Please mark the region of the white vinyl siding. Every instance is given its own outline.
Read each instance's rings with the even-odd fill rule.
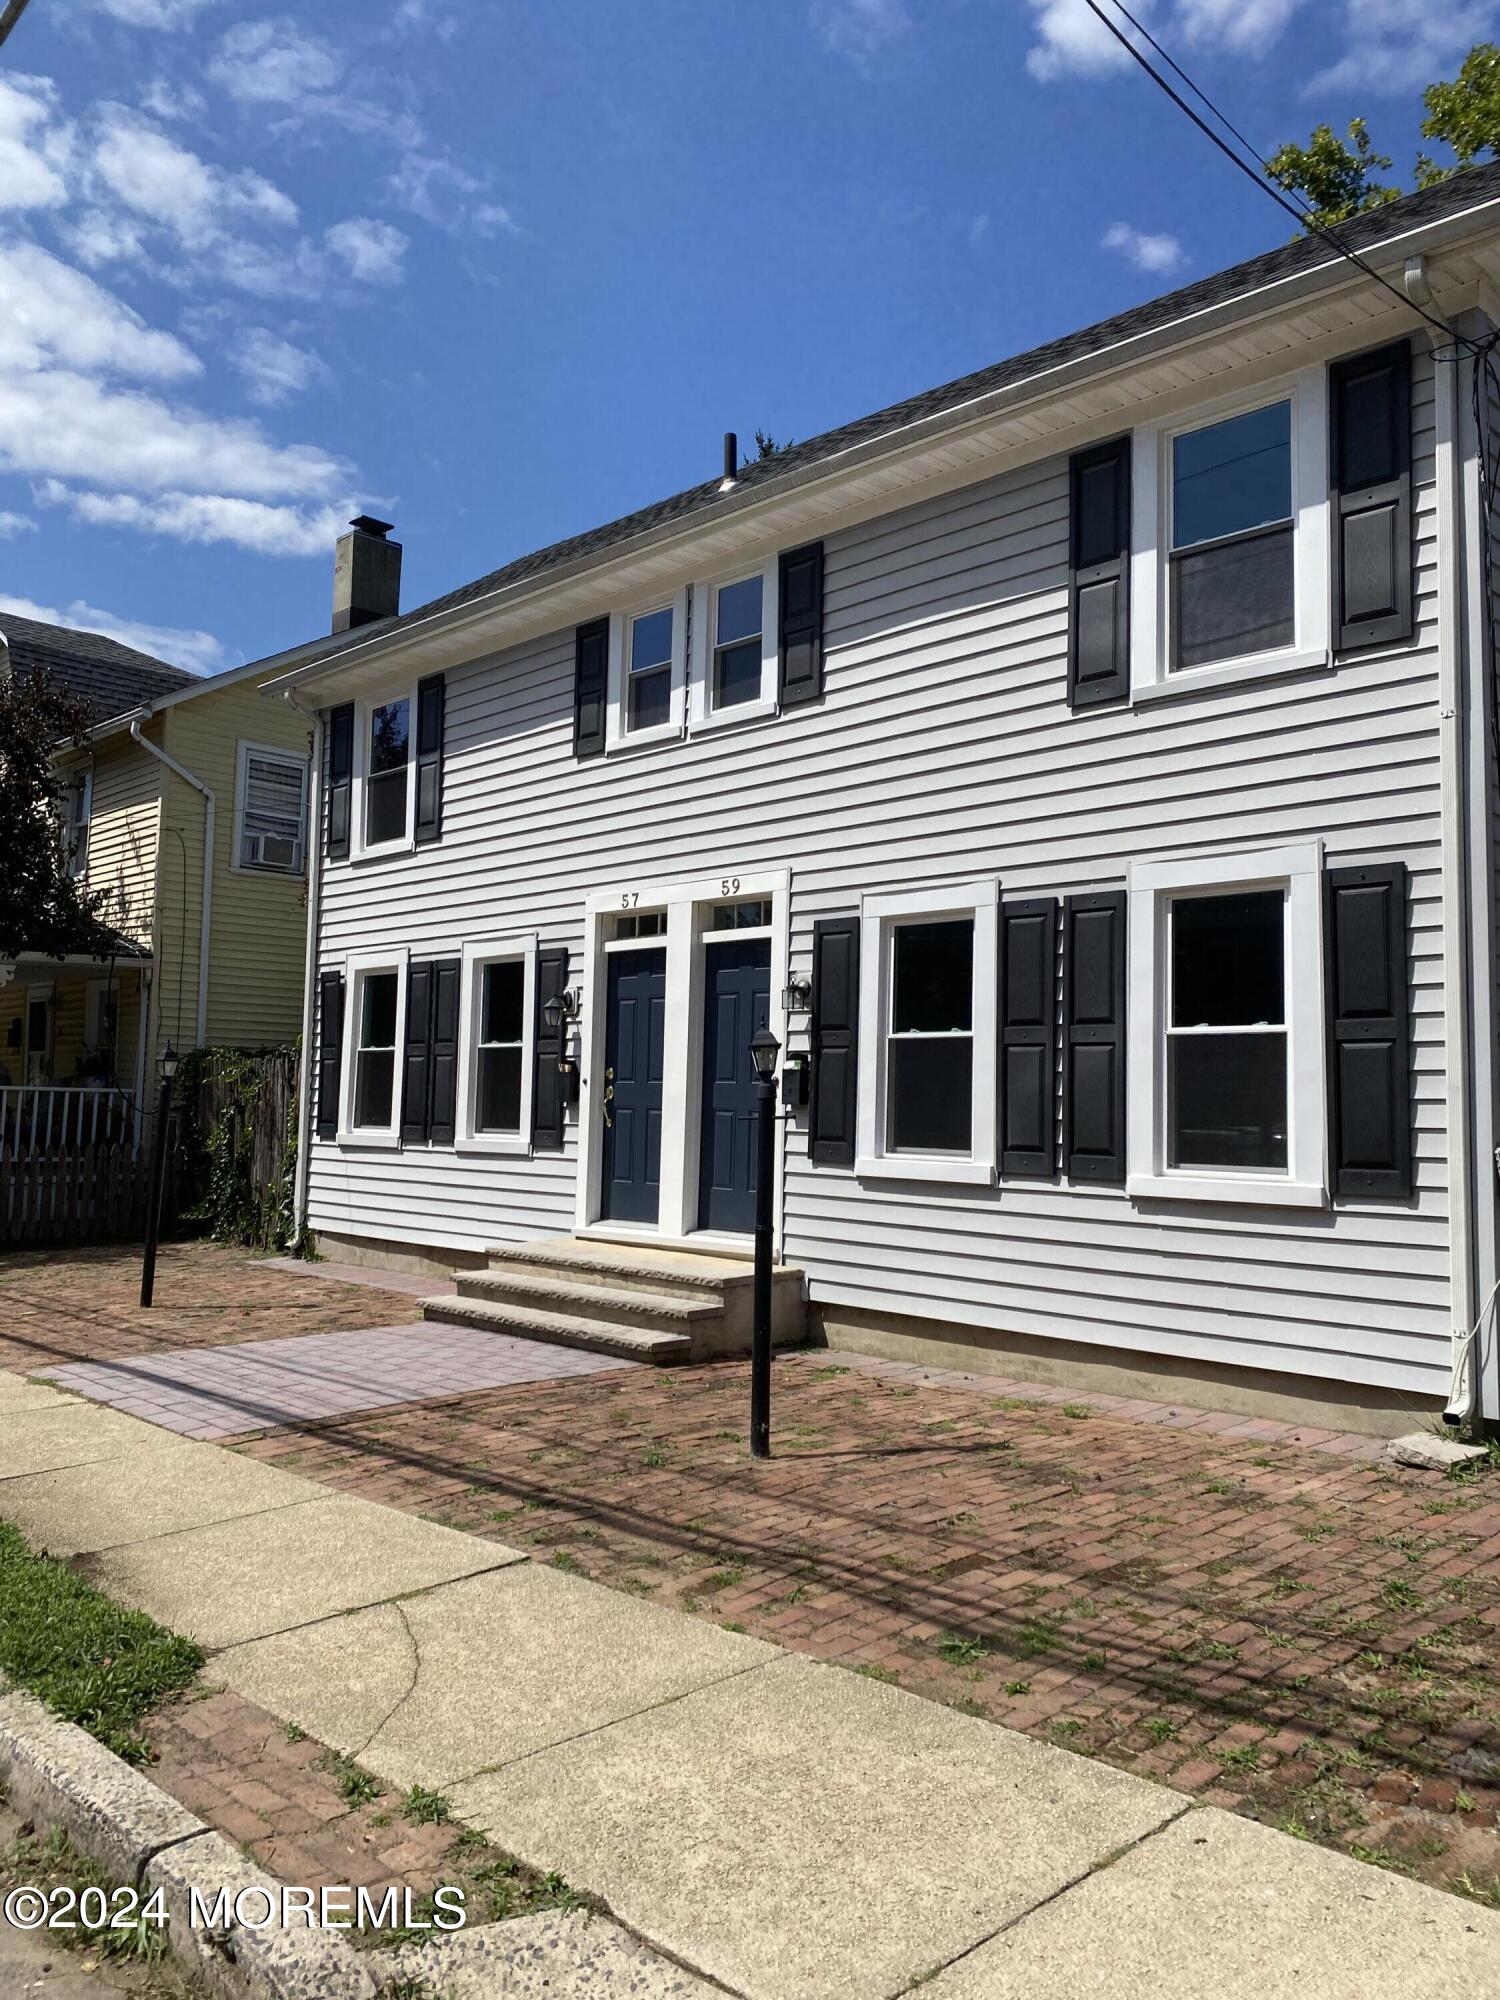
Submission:
[[[732,730],[695,732],[628,757],[578,761],[572,754],[573,629],[449,670],[442,854],[395,855],[376,872],[335,866],[324,879],[321,962],[367,947],[455,954],[466,940],[535,931],[541,945],[570,947],[569,985],[584,980],[585,899],[616,884],[790,870],[790,968],[810,971],[814,920],[857,913],[863,900],[941,883],[1001,884],[1005,898],[1124,888],[1132,860],[1322,841],[1328,866],[1404,857],[1410,867],[1416,1194],[1408,1203],[1347,1202],[1320,1213],[1224,1202],[1136,1205],[1123,1188],[1006,1179],[993,1187],[875,1182],[808,1162],[804,1120],[793,1121],[785,1147],[784,1254],[806,1271],[812,1300],[1094,1346],[1429,1394],[1447,1391],[1450,1355],[1442,1019],[1432,366],[1420,344],[1414,360],[1416,635],[1410,646],[1361,653],[1330,672],[1197,691],[1166,703],[1074,713],[1067,706],[1067,475],[1061,454],[826,537],[826,695],[820,703]],[[570,1111],[565,1150],[510,1160],[312,1149],[313,1228],[472,1251],[573,1228],[578,1125]]]

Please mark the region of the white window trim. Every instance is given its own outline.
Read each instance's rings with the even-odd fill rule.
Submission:
[[[689,713],[691,731],[728,727],[778,713],[779,641],[779,556],[759,568],[762,585],[762,643],[761,692],[757,699],[715,711],[712,705],[712,669],[717,593],[722,587],[743,581],[758,572],[754,564],[726,571],[694,586],[692,659],[690,670]]]
[[[992,1185],[996,1166],[997,952],[998,884],[991,880],[930,889],[863,897],[861,907],[860,1020],[867,1025],[860,1035],[856,1172],[861,1177],[971,1185]],[[886,1056],[893,930],[899,922],[947,915],[972,916],[974,923],[973,990],[972,1151],[966,1156],[889,1152],[886,1143]]]
[[[534,1019],[537,937],[534,932],[465,944],[462,954],[459,1039],[460,1069],[455,1146],[456,1151],[494,1155],[529,1155],[532,1149],[532,1105],[535,1053]],[[484,967],[499,961],[520,961],[524,968],[522,1011],[520,1129],[514,1134],[479,1131],[476,1120],[482,981]]]
[[[1322,842],[1314,842],[1234,854],[1132,864],[1129,869],[1128,1018],[1134,1025],[1127,1085],[1128,1193],[1131,1197],[1321,1207],[1328,1201],[1322,951]],[[1287,891],[1286,946],[1288,1063],[1288,1168],[1285,1174],[1231,1170],[1171,1169],[1166,1166],[1166,1082],[1167,908],[1174,894],[1223,892],[1258,887]]]
[[[121,987],[119,975],[90,979],[86,985],[84,1041],[86,1049],[95,1053],[99,1051],[102,1010],[105,997],[112,994],[116,1001],[117,1015],[117,1038],[121,1008]],[[118,1064],[119,1053],[118,1039],[115,1054]]]
[[[407,1004],[409,951],[406,947],[394,947],[385,951],[349,955],[345,963],[345,1016],[339,1127],[336,1141],[340,1146],[394,1149],[399,1148]],[[387,1128],[355,1127],[353,1120],[356,1088],[359,1021],[364,976],[391,971],[397,975],[397,1000],[391,1119]]]
[[[308,807],[310,775],[308,759],[296,751],[263,743],[240,740],[237,745],[236,779],[231,866],[232,872],[262,879],[297,879],[305,874],[307,857]],[[248,762],[252,755],[295,766],[301,771],[301,784],[297,864],[289,869],[250,866],[242,862],[244,823],[248,785]]]
[[[68,818],[65,834],[67,845],[67,872],[72,879],[87,879],[92,821],[92,791],[94,774],[93,765],[89,764],[71,775],[67,796]],[[82,798],[82,813],[76,811],[76,800]]]
[[[606,751],[632,749],[681,737],[684,726],[688,639],[689,590],[685,587],[658,594],[610,615]],[[673,615],[669,719],[663,724],[633,730],[628,727],[627,649],[633,620],[670,607]]]
[[[356,700],[353,755],[350,842],[351,860],[363,860],[414,851],[417,784],[415,780],[418,705],[416,681]],[[409,712],[405,830],[401,837],[372,844],[366,840],[365,788],[368,772],[370,734],[373,709],[401,699],[408,700]]]
[[[1326,370],[1319,367],[1201,406],[1161,424],[1138,428],[1133,435],[1132,458],[1134,541],[1131,559],[1131,698],[1144,701],[1329,666],[1331,658],[1328,461],[1328,406]],[[1291,433],[1295,616],[1293,645],[1178,672],[1170,672],[1168,561],[1171,547],[1172,444],[1179,435],[1285,399],[1292,403]]]

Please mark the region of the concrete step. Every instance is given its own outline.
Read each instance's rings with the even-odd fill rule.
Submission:
[[[486,1273],[461,1273],[457,1280],[458,1296],[516,1309],[560,1313],[569,1318],[619,1324],[635,1329],[691,1336],[709,1331],[723,1316],[722,1301],[681,1290],[677,1292],[615,1288],[602,1284],[579,1282],[571,1276],[538,1276],[522,1270],[503,1269]]]
[[[749,1261],[643,1250],[621,1245],[580,1243],[576,1239],[558,1238],[494,1248],[487,1253],[491,1273],[503,1272],[618,1291],[637,1291],[714,1301],[753,1282],[753,1268]]]
[[[579,1349],[660,1365],[691,1359],[693,1342],[687,1333],[616,1324],[533,1307],[512,1306],[480,1298],[445,1296],[421,1301],[424,1319],[471,1327],[553,1345]]]

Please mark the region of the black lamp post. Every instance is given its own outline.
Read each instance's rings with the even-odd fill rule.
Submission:
[[[158,1058],[158,1069],[161,1081],[147,1198],[146,1237],[141,1280],[140,1303],[143,1308],[152,1306],[156,1259],[163,1201],[168,1131],[173,1083],[180,1060],[169,1041]]]
[[[781,1044],[764,1025],[752,1037],[749,1048],[756,1075],[757,1103],[757,1167],[755,1212],[750,1444],[752,1458],[770,1457],[770,1407],[772,1335],[772,1260],[775,1136],[776,1066]]]

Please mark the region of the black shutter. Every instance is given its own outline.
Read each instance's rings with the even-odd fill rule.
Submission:
[[[432,962],[431,1030],[429,1053],[429,1093],[428,1138],[435,1145],[450,1145],[454,1142],[458,1072],[458,1037],[461,960],[455,959]]]
[[[1056,897],[1002,902],[1000,917],[1000,1074],[1001,1176],[1050,1178],[1056,1165],[1056,948],[1058,905]]]
[[[1119,1183],[1125,1179],[1125,1130],[1126,896],[1124,890],[1067,897],[1064,910],[1064,1036],[1065,1169],[1071,1179]]]
[[[856,1127],[859,999],[860,920],[856,915],[817,921],[814,926],[811,1033],[812,1071],[809,1118],[809,1159],[817,1164],[853,1166],[856,1156]]]
[[[347,858],[350,849],[354,708],[352,701],[331,709],[327,721],[327,827],[326,850],[329,859]]]
[[[536,1150],[561,1151],[565,1140],[566,1094],[558,1065],[565,1055],[566,1021],[551,1029],[543,1016],[547,1000],[564,995],[567,987],[569,954],[566,947],[542,948],[536,956],[532,1138]]]
[[[343,975],[337,971],[323,971],[319,976],[319,1004],[316,1132],[319,1138],[334,1139],[338,1132],[342,1066],[345,986]]]
[[[417,686],[416,774],[417,792],[415,822],[415,840],[418,844],[436,842],[441,836],[445,701],[444,675],[439,674],[422,679]]]
[[[824,545],[819,542],[782,552],[779,559],[779,698],[783,707],[818,699],[823,692],[823,635]]]
[[[1411,349],[1403,342],[1336,363],[1330,369],[1334,643],[1338,650],[1403,641],[1413,632],[1413,551],[1411,497]]]
[[[432,962],[414,960],[409,967],[403,1062],[403,1083],[400,1134],[403,1143],[423,1142],[428,1138],[433,974]]]
[[[1129,687],[1129,571],[1131,528],[1131,441],[1128,436],[1075,453],[1070,460],[1069,657],[1068,695],[1070,706],[1085,707],[1127,696]]]
[[[1340,1197],[1405,1198],[1413,1191],[1407,962],[1407,871],[1403,862],[1331,870],[1325,874],[1330,1147],[1333,1193]]]
[[[603,618],[575,628],[574,755],[585,757],[602,754],[606,746],[606,708],[608,675],[609,619]]]

